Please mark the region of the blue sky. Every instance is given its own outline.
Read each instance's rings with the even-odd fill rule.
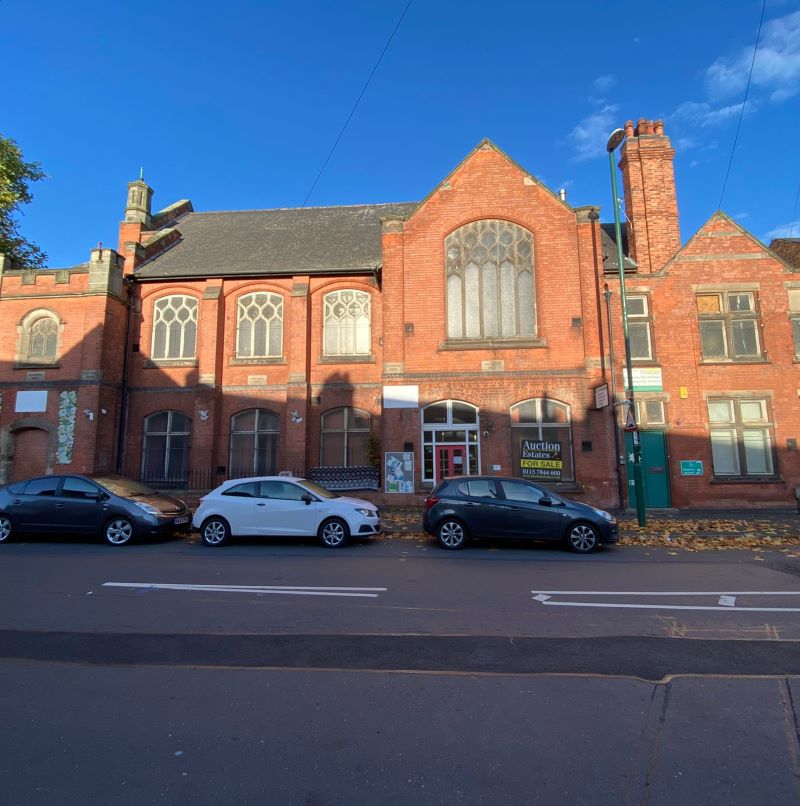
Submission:
[[[142,165],[157,208],[190,197],[196,210],[258,209],[301,205],[408,0],[274,2],[181,0],[149,6],[127,3],[0,0],[6,99],[0,133],[15,138],[29,160],[39,160],[49,177],[34,187],[34,202],[23,209],[22,232],[48,252],[50,267],[82,263],[98,240],[115,247],[128,184]],[[603,220],[611,220],[608,164],[604,149],[608,133],[629,119],[661,118],[677,152],[675,163],[682,236],[684,241],[718,208],[762,7],[761,0],[705,0],[615,4],[581,0],[566,3],[466,0],[414,0],[309,202],[312,206],[420,200],[485,136],[554,190],[565,186],[571,205],[601,204]],[[800,0],[768,0],[749,98],[722,208],[762,240],[790,233],[800,181]]]

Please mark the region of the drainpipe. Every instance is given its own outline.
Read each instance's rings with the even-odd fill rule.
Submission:
[[[615,363],[610,302],[612,294],[607,283],[605,282],[603,294],[605,299],[608,327],[611,392],[612,404],[611,408],[614,439],[616,472],[620,509],[625,508],[625,493],[621,469],[622,464],[619,437],[619,430],[617,420],[617,404],[615,372]]]
[[[124,346],[120,404],[121,408],[117,444],[117,452],[116,473],[122,476],[124,464],[125,437],[127,426],[129,399],[128,386],[129,360],[129,353],[131,346],[133,288],[135,281],[133,277],[129,275],[123,281],[127,289],[127,303],[126,332]]]

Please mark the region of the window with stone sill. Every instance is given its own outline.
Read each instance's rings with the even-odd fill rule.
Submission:
[[[229,466],[229,475],[233,477],[272,475],[277,472],[277,454],[279,435],[279,418],[277,414],[267,409],[249,409],[235,414],[231,419],[231,428]]]
[[[494,340],[537,336],[534,272],[534,248],[532,232],[505,220],[486,219],[466,224],[445,238],[445,269],[447,304],[447,339],[452,340]]]
[[[48,311],[34,311],[26,317],[22,324],[19,357],[20,363],[31,364],[54,364],[57,358],[59,329],[59,323],[54,315]]]
[[[664,399],[636,397],[635,401],[636,409],[636,422],[640,428],[660,428],[666,425],[665,403]]]
[[[282,356],[283,315],[283,298],[278,294],[263,292],[259,292],[240,297],[237,306],[237,325],[236,358],[277,358]]]
[[[179,411],[164,410],[147,416],[144,421],[144,436],[142,458],[142,482],[183,484],[188,476],[191,426],[189,418]]]
[[[788,292],[789,307],[794,347],[795,360],[800,360],[800,289],[790,289]]]
[[[704,361],[755,361],[763,358],[759,331],[760,319],[756,306],[756,300],[754,292],[723,292],[698,294],[696,298],[700,329],[702,356]]]
[[[648,296],[644,295],[632,294],[627,296],[627,313],[630,349],[631,349],[631,360],[638,362],[651,362],[655,360],[654,348],[652,334],[652,320]]]
[[[198,299],[184,295],[173,295],[156,300],[153,310],[153,329],[151,358],[155,360],[168,359],[178,360],[195,358],[198,314]]]
[[[351,407],[342,407],[327,411],[321,415],[320,466],[358,466],[367,465],[367,441],[370,435],[371,418],[369,412]]]
[[[371,298],[369,293],[356,290],[345,289],[326,294],[324,298],[323,329],[323,353],[325,357],[346,356],[369,356],[371,352]]]
[[[714,477],[720,479],[766,480],[774,476],[775,472],[773,425],[770,418],[768,400],[760,398],[716,398],[707,400]]]

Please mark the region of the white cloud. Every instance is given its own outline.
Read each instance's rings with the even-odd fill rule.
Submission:
[[[592,85],[596,91],[602,94],[606,93],[614,87],[617,83],[617,79],[612,75],[601,75],[592,82]]]
[[[735,56],[718,58],[706,71],[706,87],[711,98],[719,100],[744,93],[751,64],[753,64],[752,85],[768,93],[771,100],[778,103],[800,92],[800,10],[782,17],[773,19],[763,25],[754,64],[753,61],[753,45],[743,48]]]
[[[741,112],[743,104],[739,103],[717,108],[706,102],[687,101],[683,103],[672,113],[671,117],[679,121],[702,127],[718,126],[738,117]],[[748,105],[748,112],[754,111],[754,103]]]
[[[568,136],[569,140],[573,147],[573,161],[584,161],[604,155],[609,134],[620,125],[617,113],[620,108],[615,104],[605,104],[604,106],[586,117],[575,126]]]
[[[749,218],[750,213],[746,211],[742,211],[733,215],[733,218],[739,220],[743,220]]]
[[[767,233],[765,238],[761,239],[767,241],[776,238],[800,237],[800,219],[777,227]]]

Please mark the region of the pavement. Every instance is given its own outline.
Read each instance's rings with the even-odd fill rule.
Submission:
[[[734,509],[648,510],[645,526],[639,526],[635,509],[615,513],[620,525],[620,543],[629,545],[668,546],[698,550],[708,550],[732,548],[745,549],[779,548],[800,545],[800,514],[795,507],[775,509]],[[381,518],[385,537],[425,537],[421,524],[423,509],[411,506],[387,506],[381,508]]]

